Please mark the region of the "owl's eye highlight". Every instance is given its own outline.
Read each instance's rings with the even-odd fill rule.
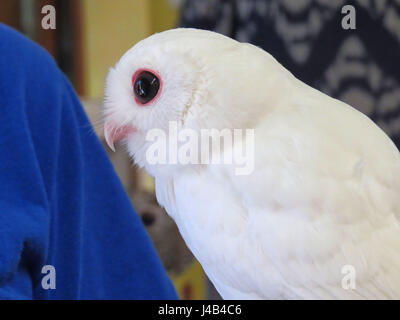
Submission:
[[[149,71],[140,71],[134,75],[133,79],[133,89],[136,100],[138,103],[144,105],[152,101],[157,95],[159,91],[160,87],[160,81],[159,77],[155,74]]]

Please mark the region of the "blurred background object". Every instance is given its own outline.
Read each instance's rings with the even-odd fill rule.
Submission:
[[[0,0],[0,21],[22,32],[50,52],[74,86],[95,129],[96,133],[104,143],[101,110],[105,77],[110,67],[116,63],[123,53],[140,40],[154,33],[180,26],[207,29],[222,33],[243,42],[249,42],[261,47],[270,53],[298,78],[312,86],[357,108],[375,121],[393,140],[400,148],[400,0],[360,0],[354,1],[332,0],[116,0]],[[116,171],[133,203],[180,295],[183,299],[220,298],[200,267],[186,247],[174,223],[157,204],[154,195],[154,182],[145,172],[134,167],[123,149],[117,147],[117,152],[113,153],[106,149]],[[56,10],[56,29],[44,30],[41,25],[42,16],[41,9],[46,5],[52,5]],[[355,13],[355,29],[343,29],[342,22],[343,17],[342,8],[346,5],[354,6]]]

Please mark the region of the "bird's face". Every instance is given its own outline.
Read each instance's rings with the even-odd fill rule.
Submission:
[[[196,59],[190,50],[185,47],[184,43],[179,44],[171,37],[162,37],[158,34],[140,42],[128,51],[110,71],[106,81],[104,112],[105,117],[104,132],[107,143],[114,151],[114,142],[121,141],[126,143],[129,151],[136,161],[141,164],[147,144],[145,139],[148,131],[155,128],[163,130],[167,133],[170,121],[176,122],[179,126],[183,126],[188,110],[200,102],[196,94],[199,89],[200,74]]]
[[[176,123],[178,130],[187,128],[199,131],[203,129],[244,128],[251,128],[251,121],[258,118],[255,113],[262,109],[265,101],[265,80],[260,82],[263,72],[260,68],[267,65],[255,49],[226,37],[209,31],[190,29],[175,29],[154,35],[141,41],[125,53],[115,67],[110,70],[106,83],[104,110],[105,120],[105,138],[110,147],[114,149],[114,142],[123,141],[134,161],[140,166],[146,166],[146,151],[151,143],[146,138],[149,130],[160,129],[164,131],[168,140],[170,122]],[[276,82],[271,76],[271,81]]]

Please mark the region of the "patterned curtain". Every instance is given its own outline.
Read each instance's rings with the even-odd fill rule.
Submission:
[[[249,42],[263,48],[271,54],[298,78],[317,89],[348,103],[367,115],[381,127],[400,148],[400,0],[360,0],[354,1],[328,0],[187,0],[183,4],[180,22],[180,26],[214,30],[243,42]],[[345,5],[355,6],[356,29],[343,30],[341,21],[345,15],[340,12]]]

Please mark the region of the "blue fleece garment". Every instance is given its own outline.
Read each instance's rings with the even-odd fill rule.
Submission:
[[[72,88],[49,55],[42,49],[13,30],[0,24],[0,299],[177,299],[176,293],[160,262],[144,229],[123,189]],[[42,289],[42,278],[50,273],[41,274],[43,265],[53,265],[56,272],[56,289]]]

